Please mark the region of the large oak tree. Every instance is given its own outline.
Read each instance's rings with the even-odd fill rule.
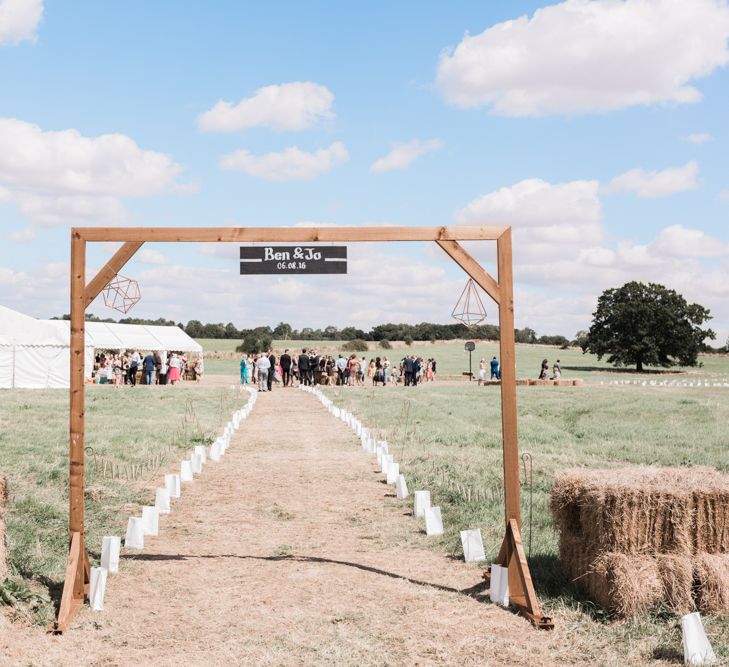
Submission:
[[[608,354],[608,362],[618,366],[635,365],[637,371],[642,371],[645,366],[695,366],[705,339],[714,339],[716,334],[710,329],[702,329],[701,325],[711,318],[709,309],[697,304],[689,304],[682,295],[659,284],[632,281],[621,287],[605,290],[598,300],[598,304],[583,350],[597,355],[599,359]]]

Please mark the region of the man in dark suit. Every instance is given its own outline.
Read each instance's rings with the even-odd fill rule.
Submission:
[[[414,359],[409,356],[403,359],[403,365],[405,381],[405,386],[410,386],[414,384],[413,378],[414,374]]]
[[[292,361],[291,357],[287,348],[280,358],[280,363],[282,371],[282,378],[283,386],[286,387],[289,385],[290,379],[290,373]]]
[[[270,363],[270,367],[268,373],[267,384],[267,388],[269,392],[272,390],[272,384],[275,376],[276,366],[276,358],[273,353],[273,350],[269,350],[267,355]]]
[[[306,349],[303,349],[301,355],[299,355],[298,364],[298,368],[299,374],[300,384],[308,385],[310,384],[309,377],[309,356],[307,353]]]
[[[309,355],[309,383],[312,385],[319,384],[320,372],[320,358],[315,350],[310,350]]]

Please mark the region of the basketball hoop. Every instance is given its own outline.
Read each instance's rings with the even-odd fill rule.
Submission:
[[[141,298],[139,283],[135,280],[117,274],[107,285],[103,291],[104,304],[108,307],[123,313],[128,313]]]
[[[466,284],[452,312],[452,317],[470,329],[485,320],[487,314],[473,279],[469,279]]]

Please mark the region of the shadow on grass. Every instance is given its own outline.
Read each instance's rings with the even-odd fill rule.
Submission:
[[[255,560],[272,562],[287,561],[306,563],[321,563],[345,566],[354,568],[382,576],[406,581],[410,583],[431,588],[442,591],[466,595],[480,601],[488,599],[488,583],[484,581],[468,588],[460,589],[416,579],[392,572],[359,563],[313,556],[284,555],[268,556],[260,556],[229,554],[190,555],[180,554],[128,554],[121,557],[125,560],[144,561],[183,561],[189,559],[204,559],[233,558],[245,560]]]
[[[646,369],[639,371],[632,367],[621,368],[609,367],[587,366],[575,366],[561,365],[562,371],[604,372],[602,373],[633,374],[649,375],[682,374],[687,371],[676,369]]]
[[[548,608],[561,604],[568,608],[587,614],[594,621],[600,623],[607,623],[613,620],[609,612],[590,600],[578,586],[567,578],[563,572],[561,564],[557,556],[553,554],[539,554],[529,558],[529,564],[532,580],[538,597]]]

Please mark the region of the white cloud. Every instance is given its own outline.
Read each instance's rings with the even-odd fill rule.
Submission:
[[[93,138],[82,136],[77,130],[45,131],[36,125],[18,119],[0,118],[0,187],[18,207],[21,213],[36,224],[53,225],[71,222],[120,224],[126,220],[127,214],[120,197],[143,197],[175,189],[179,185],[174,181],[182,169],[168,155],[141,149],[130,137],[120,134],[104,135]]]
[[[375,173],[379,173],[389,171],[406,169],[415,159],[442,147],[442,142],[437,139],[422,141],[416,139],[407,143],[398,143],[394,144],[390,152],[383,157],[378,159],[371,165],[370,170]]]
[[[164,254],[156,250],[150,249],[141,249],[133,258],[140,263],[145,264],[162,265],[167,264],[168,260]]]
[[[36,41],[36,30],[43,16],[43,0],[0,0],[0,45],[5,44],[15,45],[23,41]]]
[[[709,133],[695,133],[684,137],[684,140],[696,144],[701,144],[709,142],[715,138]]]
[[[36,189],[63,194],[82,194],[102,196],[145,196],[159,192],[172,186],[181,169],[170,157],[162,153],[142,150],[129,136],[118,134],[103,135],[95,138],[84,137],[76,130],[44,131],[36,125],[16,119],[4,118],[0,120],[0,181],[11,187]]]
[[[92,225],[97,224],[101,221],[108,224],[121,225],[128,221],[128,213],[121,201],[115,197],[101,196],[69,195],[41,195],[20,191],[13,196],[19,211],[26,219],[40,226],[53,226],[65,224],[71,221],[76,224]]]
[[[689,300],[709,305],[717,320],[711,324],[720,331],[729,330],[729,320],[721,314],[729,311],[729,260],[722,267],[715,264],[729,258],[729,243],[711,237],[701,230],[674,225],[665,228],[649,243],[637,243],[627,239],[609,239],[602,221],[599,184],[595,181],[576,181],[554,185],[537,179],[529,179],[476,198],[456,215],[460,224],[507,224],[513,227],[514,274],[519,296],[517,303],[517,326],[532,326],[540,332],[570,334],[589,325],[596,298],[606,288],[619,286],[630,280],[658,282],[677,290]],[[556,298],[546,297],[546,301],[569,312],[549,313],[536,305],[545,300],[545,287],[548,294],[558,294]],[[483,251],[469,245],[468,250],[486,266],[493,258],[485,256]]]
[[[615,177],[605,188],[605,192],[635,192],[639,197],[654,198],[662,197],[681,192],[694,190],[698,188],[697,178],[699,170],[698,162],[691,161],[681,167],[669,168],[658,171],[647,171],[637,168]]]
[[[447,101],[462,107],[490,106],[496,114],[509,116],[538,116],[559,113],[579,113],[607,111],[639,105],[698,102],[702,95],[690,82],[729,62],[729,8],[723,0],[605,0],[601,2],[567,0],[562,3],[538,9],[530,19],[526,16],[494,25],[475,37],[466,34],[456,49],[442,54],[438,65],[437,84]]]
[[[334,167],[346,161],[349,156],[346,148],[342,142],[336,142],[327,148],[318,150],[314,152],[305,152],[295,146],[288,148],[283,151],[259,155],[255,155],[246,150],[239,150],[222,158],[220,165],[223,169],[242,171],[252,176],[271,181],[300,181],[311,180],[330,171]]]
[[[597,224],[601,217],[601,203],[599,197],[599,183],[594,180],[580,180],[557,184],[551,184],[540,179],[534,178],[521,181],[510,187],[504,187],[475,199],[457,213],[458,224],[511,225],[518,227],[549,227],[571,225],[580,227]]]
[[[326,87],[312,82],[294,82],[277,85],[271,85],[258,89],[254,95],[243,99],[235,105],[221,100],[208,111],[200,115],[197,120],[200,129],[207,132],[228,132],[255,127],[269,127],[276,131],[296,131],[308,128],[320,121],[333,118],[332,105],[335,97]]]
[[[29,227],[22,230],[11,233],[6,237],[10,240],[20,243],[28,242],[34,240],[36,236],[36,231],[34,227]]]
[[[703,230],[686,228],[678,224],[664,228],[649,248],[651,253],[667,255],[671,257],[710,257],[729,256],[729,244],[707,235]]]

